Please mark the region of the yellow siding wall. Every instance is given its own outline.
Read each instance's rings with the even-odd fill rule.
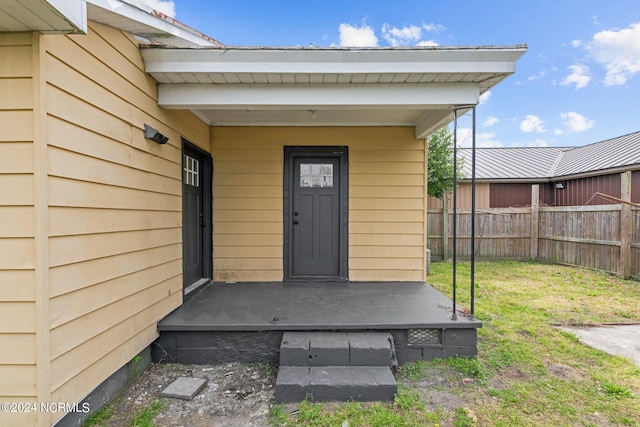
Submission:
[[[35,287],[36,256],[35,251],[34,136],[33,88],[34,84],[32,35],[28,33],[14,34],[0,34],[0,350],[0,402],[35,402],[37,393]],[[35,414],[12,414],[0,411],[0,426],[23,426],[35,423]]]
[[[425,143],[414,138],[414,128],[397,127],[379,128],[322,128],[302,127],[298,128],[256,127],[237,128],[215,127],[212,132],[214,219],[214,279],[220,281],[278,281],[283,279],[283,190],[284,146],[317,145],[349,146],[349,279],[355,281],[378,280],[425,281],[425,196]]]
[[[50,302],[50,387],[52,402],[77,402],[156,338],[156,322],[182,302],[181,136],[208,150],[210,128],[190,113],[164,110],[157,107],[156,82],[144,73],[143,63],[135,40],[125,33],[91,22],[88,36],[43,36],[46,51],[42,62],[47,79],[44,91],[47,112],[46,123],[48,165]],[[170,138],[168,145],[161,145],[143,138],[143,123],[148,123]]]

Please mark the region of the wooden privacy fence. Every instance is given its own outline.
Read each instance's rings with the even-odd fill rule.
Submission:
[[[478,209],[476,213],[476,257],[481,260],[512,259],[534,259],[606,271],[627,277],[632,276],[640,279],[640,210],[625,204],[570,207],[543,207]],[[428,212],[428,245],[433,261],[451,257],[453,215],[450,210],[445,223],[442,209],[434,210]],[[458,239],[457,254],[462,259],[470,257],[471,243],[471,212],[467,209],[458,209],[456,222]]]

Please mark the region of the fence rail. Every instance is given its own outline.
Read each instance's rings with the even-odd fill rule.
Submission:
[[[536,207],[501,209],[484,209],[476,211],[476,259],[534,259],[607,271],[612,273],[640,278],[640,209],[619,204],[615,205],[568,207]],[[443,209],[434,209],[428,212],[428,247],[434,260],[449,258],[448,248],[452,247],[453,238],[450,233],[453,215],[449,209],[446,224]],[[470,210],[458,209],[456,221],[458,245],[457,256],[463,259],[469,257],[471,245],[470,232],[472,219]]]

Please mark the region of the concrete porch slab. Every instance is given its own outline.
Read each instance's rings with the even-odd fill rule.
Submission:
[[[459,315],[456,321],[451,319],[453,309],[451,300],[424,282],[273,282],[213,283],[206,286],[181,306],[158,323],[159,331],[196,331],[327,330],[356,330],[429,328],[480,328],[482,322]]]

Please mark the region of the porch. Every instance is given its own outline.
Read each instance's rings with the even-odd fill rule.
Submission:
[[[455,356],[474,357],[477,353],[477,328],[482,327],[481,322],[458,314],[457,320],[452,320],[452,301],[424,282],[306,282],[289,282],[210,283],[158,323],[159,337],[153,345],[152,357],[156,361],[204,364],[238,361],[248,363],[274,363],[278,361],[282,336],[285,331],[374,331],[391,333],[399,363],[416,360]]]

